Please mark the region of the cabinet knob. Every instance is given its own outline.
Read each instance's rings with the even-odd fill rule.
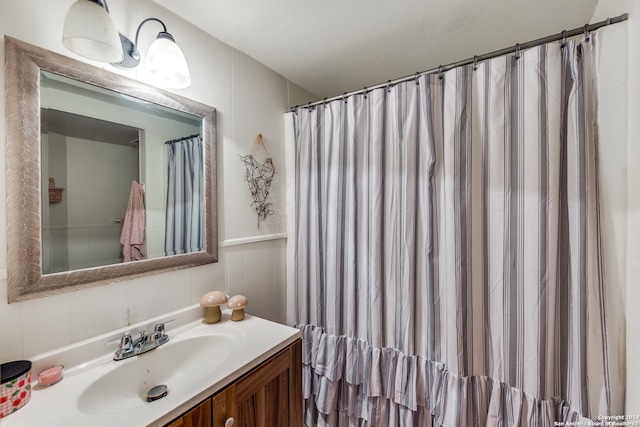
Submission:
[[[235,421],[233,417],[229,417],[225,422],[224,427],[233,427],[235,423]]]

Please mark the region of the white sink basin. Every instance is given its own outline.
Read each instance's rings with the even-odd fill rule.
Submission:
[[[171,341],[156,349],[135,357],[105,365],[106,372],[86,387],[78,399],[78,408],[81,412],[92,415],[108,415],[133,410],[142,406],[155,404],[146,400],[147,392],[152,388],[159,385],[166,385],[168,394],[187,388],[213,372],[231,356],[238,345],[237,341],[226,335],[203,335],[175,341]]]

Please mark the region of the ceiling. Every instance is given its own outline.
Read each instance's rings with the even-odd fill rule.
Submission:
[[[41,111],[41,127],[43,133],[53,132],[57,134],[89,141],[95,141],[138,148],[139,144],[139,129],[124,125],[76,114],[53,109],[43,108]]]
[[[231,46],[249,55],[320,98],[330,97],[412,74],[510,46],[583,26],[593,15],[599,0],[317,0],[154,0],[159,4]]]

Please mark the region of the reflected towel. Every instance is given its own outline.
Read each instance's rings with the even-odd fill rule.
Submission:
[[[145,211],[142,186],[134,180],[132,184],[127,208],[123,222],[120,240],[122,247],[123,257],[123,262],[127,262],[146,259],[145,246]]]

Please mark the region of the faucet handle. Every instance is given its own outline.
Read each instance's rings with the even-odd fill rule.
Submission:
[[[131,348],[133,345],[133,340],[131,334],[127,332],[120,339],[120,349],[126,350]]]
[[[166,335],[165,329],[165,325],[168,323],[175,321],[175,319],[171,319],[164,322],[159,323],[155,325],[154,326],[154,334],[158,336],[162,336]]]
[[[165,343],[169,340],[169,336],[165,333],[165,324],[176,320],[172,319],[167,321],[159,323],[154,326],[154,331],[151,337],[151,341],[157,341],[158,345],[161,345]]]
[[[127,357],[135,352],[133,340],[131,334],[127,332],[122,337],[112,340],[106,342],[106,345],[109,345],[119,341],[119,349],[115,353],[113,357],[114,360],[121,360]]]
[[[106,342],[105,345],[111,345],[116,343],[117,341],[119,344],[119,348],[125,350],[131,348],[133,345],[133,341],[132,337],[130,333],[127,332],[124,334],[119,338],[114,339]]]

